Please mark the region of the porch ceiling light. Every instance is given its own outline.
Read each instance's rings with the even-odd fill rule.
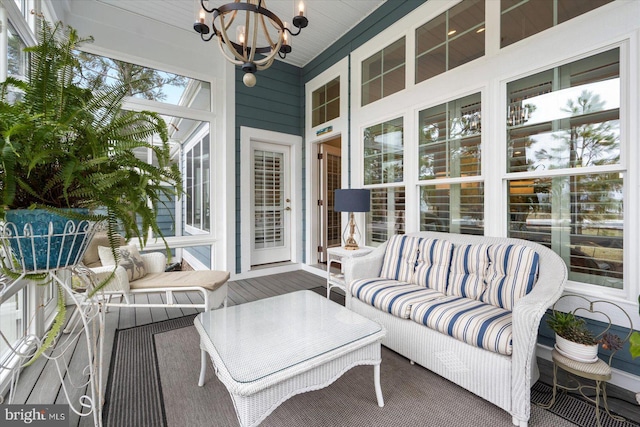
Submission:
[[[209,41],[216,37],[220,48],[226,59],[236,65],[240,65],[245,73],[243,81],[246,86],[251,87],[256,84],[255,72],[269,68],[277,55],[284,59],[292,50],[288,40],[289,36],[297,36],[308,24],[308,20],[304,15],[304,3],[300,1],[297,9],[297,13],[292,20],[292,25],[298,29],[295,34],[287,27],[287,23],[283,23],[279,17],[267,9],[265,0],[239,0],[214,8],[209,8],[209,0],[200,0],[196,22],[194,24],[194,30],[201,35],[202,40]],[[235,40],[230,39],[229,34],[235,34]]]

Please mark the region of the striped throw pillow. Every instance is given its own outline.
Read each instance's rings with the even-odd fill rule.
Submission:
[[[446,293],[452,251],[454,246],[452,243],[446,240],[434,239],[420,239],[418,250],[417,261],[412,283],[436,290],[442,293]]]
[[[449,283],[446,294],[448,295],[464,297],[479,300],[485,288],[485,277],[489,263],[488,251],[489,245],[485,244],[473,245],[464,245],[456,246],[453,251],[449,279]]]
[[[428,301],[413,305],[410,314],[411,319],[430,328],[451,336],[468,344],[494,352],[506,355],[512,355],[512,315],[511,311],[500,308],[473,299],[453,296],[448,296],[440,299]]]
[[[511,311],[515,303],[532,290],[537,279],[539,263],[539,255],[531,248],[523,245],[499,244],[490,246],[488,252],[490,263],[486,276],[487,287],[481,297],[482,301]]]
[[[389,241],[385,252],[382,269],[380,276],[382,278],[397,280],[405,282],[411,282],[415,268],[419,238],[402,235],[393,235]]]

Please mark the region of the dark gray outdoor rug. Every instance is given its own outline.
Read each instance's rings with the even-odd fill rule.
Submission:
[[[199,336],[193,326],[193,315],[163,322],[117,331],[103,414],[105,427],[196,427],[200,426],[237,427],[238,423],[230,396],[223,385],[216,379],[210,361],[204,387],[197,387],[200,364]],[[512,426],[511,417],[504,411],[422,367],[410,364],[407,359],[384,347],[382,353],[381,385],[385,401],[384,409],[377,406],[373,384],[373,368],[369,366],[355,367],[324,389],[295,396],[280,405],[261,425],[267,427],[302,427],[358,426],[387,427],[395,425],[452,427],[467,426]],[[568,427],[577,425],[587,427],[595,426],[594,407],[588,403],[570,396],[561,396],[550,412],[532,404],[530,426]],[[548,387],[538,382],[532,391],[532,402],[547,402],[551,396]],[[619,423],[602,414],[603,425],[607,427],[638,426],[632,423]]]

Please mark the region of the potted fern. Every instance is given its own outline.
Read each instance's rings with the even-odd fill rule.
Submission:
[[[556,350],[561,354],[572,359],[583,362],[594,362],[597,360],[598,348],[598,341],[591,331],[586,327],[586,323],[584,319],[576,316],[571,312],[565,313],[554,310],[551,316],[547,318],[547,324],[556,333]]]
[[[47,271],[69,265],[81,258],[87,242],[86,237],[79,246],[76,237],[58,239],[52,238],[71,229],[80,232],[84,224],[104,223],[115,257],[117,244],[116,233],[122,233],[128,239],[137,237],[141,246],[145,245],[149,229],[164,239],[156,217],[157,208],[165,200],[179,194],[182,183],[178,166],[171,163],[166,123],[156,113],[147,111],[135,112],[121,109],[128,90],[125,83],[89,89],[84,85],[77,47],[92,38],[80,38],[75,30],[61,23],[51,24],[43,19],[37,45],[26,49],[30,56],[25,80],[8,78],[0,84],[0,227],[4,251],[0,251],[4,274],[33,279],[42,283]],[[63,289],[58,285],[58,312],[53,325],[45,340],[29,363],[33,363],[55,340],[65,320],[65,301]],[[154,164],[149,164],[135,154],[152,150]],[[18,260],[22,248],[20,238],[31,243],[26,257]],[[57,254],[57,259],[41,261],[41,255]],[[72,247],[66,249],[52,247],[70,242]],[[95,285],[90,295],[98,290],[104,283]],[[30,282],[14,281],[21,287]],[[25,231],[30,236],[14,236]]]
[[[25,49],[29,54],[29,64],[25,81],[9,77],[0,84],[0,202],[0,221],[17,224],[13,230],[20,234],[26,226],[33,235],[57,233],[68,224],[68,220],[97,222],[104,221],[114,247],[116,231],[123,233],[127,239],[136,237],[144,247],[149,228],[157,235],[163,236],[156,220],[157,207],[162,200],[175,195],[180,187],[180,174],[177,166],[170,161],[167,128],[161,117],[152,111],[135,112],[122,110],[122,104],[128,90],[124,83],[89,89],[82,85],[82,72],[76,49],[78,45],[92,39],[79,37],[75,30],[61,23],[51,24],[42,19],[38,45]],[[43,252],[52,252],[48,246],[38,248],[34,246],[26,258],[20,261],[24,271],[38,271],[42,265],[60,267],[65,264],[39,260]],[[149,164],[135,156],[141,150],[153,150],[154,165]],[[40,242],[51,246],[51,237]],[[12,240],[13,257],[18,252]]]

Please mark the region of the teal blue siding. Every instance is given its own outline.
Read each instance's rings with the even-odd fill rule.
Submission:
[[[301,69],[276,60],[268,70],[256,72],[257,84],[251,88],[246,87],[242,81],[244,74],[240,68],[236,68],[236,177],[236,272],[240,272],[241,243],[240,204],[240,127],[242,126],[301,136],[304,132],[304,86],[301,80]],[[304,165],[304,151],[302,161]]]

